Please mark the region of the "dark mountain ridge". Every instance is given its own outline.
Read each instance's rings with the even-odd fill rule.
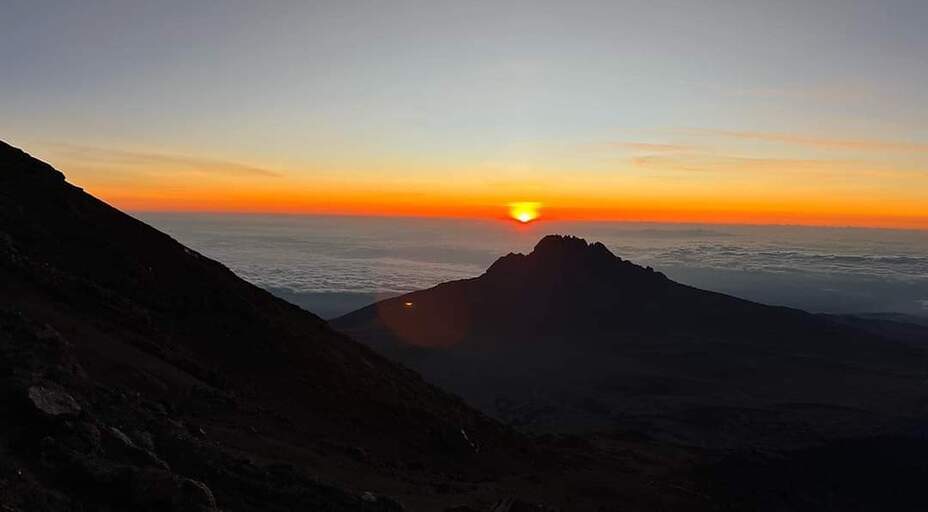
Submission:
[[[423,381],[418,374],[388,360],[330,328],[323,320],[238,278],[224,267],[67,183],[60,172],[13,147],[0,143],[0,407],[0,502],[6,510],[399,510],[395,497],[412,510],[435,510],[454,503],[490,504],[499,497],[525,492],[540,501],[555,499],[537,484],[505,484],[502,479],[521,471],[562,471],[557,448],[538,451],[539,445],[467,406],[463,401]]]
[[[98,366],[103,379],[119,375],[125,365],[114,347],[97,347],[101,339],[111,338],[105,330],[125,331],[125,342],[138,356],[164,359],[189,372],[190,376],[218,389],[229,388],[242,395],[260,396],[281,406],[303,405],[304,401],[312,399],[314,424],[329,420],[325,412],[359,408],[358,421],[387,421],[370,412],[407,402],[403,394],[415,394],[420,402],[406,417],[389,419],[413,427],[439,412],[464,428],[496,428],[452,397],[422,382],[416,375],[397,366],[330,329],[324,321],[238,278],[224,266],[178,244],[173,239],[110,207],[66,183],[60,173],[14,149],[5,146],[0,222],[5,263],[3,270],[5,303],[37,319],[56,316],[105,318],[113,325],[97,325],[102,332],[72,337],[77,350],[92,352],[92,365]],[[149,392],[159,391],[167,401],[177,397],[171,377],[158,375]],[[423,438],[411,433],[405,442],[418,445]],[[55,302],[38,300],[43,293],[52,296]]]
[[[648,433],[668,429],[672,438],[691,437],[705,439],[706,432],[691,432],[688,419],[726,415],[724,410],[741,411],[736,415],[756,417],[763,423],[801,424],[811,438],[821,435],[851,435],[857,430],[874,431],[923,419],[926,413],[922,380],[928,376],[924,349],[900,343],[834,319],[789,308],[764,305],[679,284],[656,272],[616,257],[603,245],[568,236],[544,236],[530,254],[510,254],[499,259],[481,277],[448,283],[384,301],[334,320],[333,325],[413,367],[497,417],[547,430],[628,427],[642,421]],[[753,439],[753,433],[770,442],[763,429],[751,433],[748,420],[740,427],[748,437],[724,440],[735,444]]]

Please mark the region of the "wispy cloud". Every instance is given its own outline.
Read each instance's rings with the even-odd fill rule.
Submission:
[[[832,101],[836,102],[859,101],[869,97],[873,97],[875,93],[873,89],[862,84],[843,84],[839,85],[829,85],[807,86],[803,85],[791,86],[767,87],[729,88],[725,86],[715,87],[719,92],[741,97],[764,98],[780,98],[790,100]]]
[[[625,149],[643,152],[658,153],[668,153],[688,151],[696,149],[693,145],[658,143],[636,142],[617,142],[609,144],[609,147]]]
[[[72,161],[85,165],[98,165],[143,167],[149,169],[161,169],[165,171],[182,171],[195,173],[231,176],[280,177],[279,173],[263,168],[245,164],[216,159],[164,153],[144,152],[93,147],[59,143],[46,144],[52,150]]]
[[[805,177],[815,176],[821,178],[873,177],[878,178],[909,176],[922,178],[924,174],[923,170],[902,168],[886,164],[843,159],[802,159],[780,158],[761,158],[722,154],[668,154],[666,155],[645,155],[632,158],[631,162],[634,166],[654,171],[681,171],[743,173],[757,172],[768,174],[800,174]]]
[[[698,134],[719,136],[728,138],[786,144],[821,149],[840,149],[868,151],[928,152],[928,143],[874,139],[855,139],[820,137],[802,135],[798,134],[771,132],[714,130],[708,129],[687,130]]]

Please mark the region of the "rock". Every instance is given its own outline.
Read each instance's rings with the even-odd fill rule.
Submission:
[[[352,447],[348,449],[348,455],[353,459],[359,461],[369,461],[369,454],[364,448],[360,447]]]
[[[48,342],[61,345],[67,345],[67,343],[58,331],[57,331],[51,326],[47,324],[36,330],[35,335],[37,339],[44,342]]]
[[[161,403],[157,402],[147,402],[142,405],[150,410],[155,414],[159,416],[168,416],[168,411],[165,405]]]
[[[479,444],[477,443],[469,437],[465,429],[461,428],[460,432],[464,439],[471,447],[474,451],[475,454],[479,454],[480,450]]]
[[[194,510],[206,512],[217,511],[217,506],[215,498],[212,492],[208,486],[202,482],[187,478],[181,481],[180,488],[181,491],[179,499],[174,502],[179,506],[178,510]]]
[[[136,430],[131,433],[131,438],[137,446],[153,453],[155,449],[152,435],[149,432]]]
[[[108,454],[115,457],[140,466],[145,466],[159,468],[165,470],[170,470],[167,463],[150,450],[140,447],[127,435],[120,430],[114,427],[109,427],[106,429],[107,437],[106,435],[104,446]]]
[[[491,512],[555,512],[555,509],[533,504],[519,499],[511,498],[506,498],[501,500],[500,500],[491,508]]]
[[[370,492],[364,492],[361,496],[361,500],[366,503],[374,506],[370,508],[365,507],[364,510],[375,510],[383,512],[405,512],[406,508],[400,503],[388,497],[382,496],[377,496]]]
[[[124,433],[120,430],[114,427],[109,427],[109,433],[118,441],[123,445],[127,447],[135,447],[133,441]]]
[[[62,391],[43,386],[36,385],[29,388],[27,393],[29,399],[37,410],[46,415],[52,417],[75,417],[81,413],[82,408],[72,396]]]
[[[102,434],[99,430],[92,422],[77,422],[72,425],[67,435],[63,438],[64,444],[69,448],[83,454],[90,455],[99,454],[101,451]]]
[[[214,495],[207,485],[199,481],[174,475],[166,471],[148,468],[141,470],[135,471],[131,478],[131,484],[130,495],[137,506],[142,509],[181,512],[218,512]]]

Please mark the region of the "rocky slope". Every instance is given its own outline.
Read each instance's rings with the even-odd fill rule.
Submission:
[[[527,439],[422,380],[418,374],[389,361],[335,331],[317,317],[239,279],[227,269],[66,182],[61,173],[17,149],[0,143],[0,410],[0,503],[4,511],[61,510],[400,510],[440,510],[459,503],[488,510],[498,499],[524,497],[534,502],[562,503],[579,498],[580,509],[622,494],[639,501],[666,500],[645,488],[654,464],[603,497],[586,501],[575,487],[585,472],[615,485],[612,460],[600,464],[591,454]]]

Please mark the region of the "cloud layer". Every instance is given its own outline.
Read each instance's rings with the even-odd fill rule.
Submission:
[[[245,278],[261,286],[301,293],[347,293],[388,294],[432,287],[438,283],[480,275],[496,258],[511,251],[528,251],[541,236],[549,232],[572,233],[603,242],[619,256],[663,270],[683,282],[763,301],[826,310],[879,310],[884,307],[906,311],[921,310],[928,295],[928,242],[920,232],[874,230],[725,226],[696,226],[600,223],[543,223],[532,231],[520,232],[488,224],[416,219],[367,220],[326,217],[285,218],[226,216],[170,216],[151,214],[146,218],[201,252],[224,263]]]
[[[218,159],[162,153],[133,151],[55,143],[47,145],[54,151],[69,162],[89,166],[101,166],[125,168],[143,168],[147,171],[172,173],[181,172],[200,174],[229,176],[280,177],[279,173],[260,167]]]

